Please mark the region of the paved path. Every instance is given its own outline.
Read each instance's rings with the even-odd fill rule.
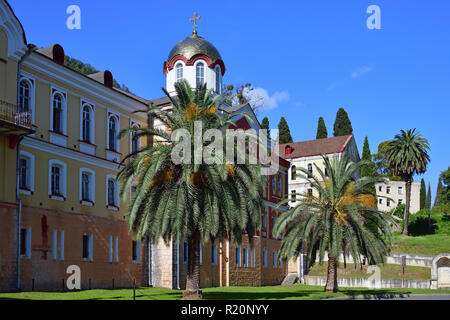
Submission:
[[[350,296],[332,299],[329,300],[450,300],[450,294],[404,294],[406,295],[400,294],[392,294],[390,295],[378,295],[356,296]]]

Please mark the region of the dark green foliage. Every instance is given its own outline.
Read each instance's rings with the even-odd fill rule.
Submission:
[[[278,125],[279,133],[279,144],[281,144],[293,142],[293,140],[291,136],[289,127],[285,118],[283,117],[282,116]]]
[[[99,71],[89,64],[86,64],[78,59],[72,58],[69,56],[65,56],[65,65],[73,70],[83,74],[88,75],[99,72]],[[119,84],[116,80],[113,80],[113,86],[129,93],[131,93],[128,87],[123,84]]]
[[[415,236],[425,235],[430,234],[450,234],[450,214],[448,213],[449,207],[442,207],[438,206],[430,210],[425,209],[421,210],[416,213],[412,215],[409,224],[409,229],[410,235]]]
[[[422,177],[420,187],[420,209],[424,209],[426,205],[426,188],[424,179]]]
[[[318,139],[327,138],[328,136],[327,130],[323,117],[319,117],[317,131],[316,135],[316,139]]]
[[[430,182],[428,185],[427,195],[426,198],[425,209],[431,209],[431,191]]]
[[[374,175],[374,166],[372,160],[372,156],[370,150],[368,139],[367,135],[364,140],[364,142],[362,154],[362,160],[363,160],[367,161],[367,165],[364,165],[361,170],[361,176],[364,177],[373,177]]]
[[[269,138],[270,136],[270,132],[269,121],[268,117],[264,117],[261,123],[261,127],[262,129],[266,129],[267,130],[267,134]]]
[[[449,204],[450,202],[450,168],[449,166],[447,170],[442,172],[440,176],[440,178],[442,181],[443,186],[442,189],[440,196],[440,204]]]
[[[348,135],[353,133],[353,129],[350,120],[346,111],[342,108],[340,108],[337,113],[334,125],[334,136],[339,136]]]
[[[433,207],[438,206],[439,206],[440,202],[440,198],[442,191],[442,182],[440,178],[438,180],[438,184],[437,186],[435,199]]]

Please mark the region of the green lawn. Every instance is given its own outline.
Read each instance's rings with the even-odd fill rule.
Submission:
[[[364,265],[362,267],[362,271],[360,265],[355,268],[354,264],[347,263],[347,267],[345,269],[343,263],[339,263],[338,276],[343,277],[356,277],[367,278],[371,276],[374,272],[367,273],[368,266]],[[405,279],[431,279],[431,269],[426,267],[411,266],[407,266],[405,270]],[[403,270],[401,265],[386,264],[384,265],[380,265],[381,278],[390,279],[401,279]],[[314,276],[327,276],[327,264],[325,261],[322,265],[316,264],[309,270],[309,275]]]
[[[293,285],[293,286],[240,287],[235,287],[209,288],[203,289],[204,300],[231,300],[235,299],[242,300],[312,300],[332,298],[346,296],[384,294],[398,294],[403,293],[403,289],[376,289],[378,290],[363,288],[340,288],[340,292],[336,293],[325,293],[322,286]],[[131,300],[133,295],[132,289],[113,289],[109,290],[88,290],[73,292],[32,292],[10,293],[0,293],[0,300],[5,299],[53,300]],[[136,300],[175,300],[182,298],[182,291],[159,288],[138,288],[136,292]],[[433,293],[450,293],[450,290],[407,289],[406,294]]]
[[[441,253],[450,253],[450,234],[435,234],[419,236],[404,236],[400,234],[394,234],[393,239],[393,243],[391,247],[391,252],[396,253],[402,253],[422,255],[429,255],[433,256],[437,255]]]

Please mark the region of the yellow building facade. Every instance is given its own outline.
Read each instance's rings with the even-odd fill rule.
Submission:
[[[130,135],[119,140],[118,133],[125,128],[147,126],[147,118],[132,111],[145,109],[149,101],[114,88],[112,74],[108,71],[86,76],[64,66],[64,49],[58,45],[37,50],[28,44],[22,27],[8,3],[2,1],[0,5],[0,228],[0,291],[64,289],[68,265],[80,266],[82,288],[94,287],[131,286],[132,281],[142,282],[141,253],[143,245],[133,239],[124,220],[126,203],[119,199],[119,184],[115,179],[121,160],[133,150],[145,145],[146,141],[132,140]]]

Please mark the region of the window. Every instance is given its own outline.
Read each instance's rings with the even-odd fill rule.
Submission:
[[[113,238],[111,235],[109,238],[109,262],[112,263],[113,259]]]
[[[276,190],[276,185],[275,176],[272,176],[272,191],[273,191],[272,193],[274,194]]]
[[[62,196],[61,181],[61,167],[57,165],[53,165],[51,168],[51,195]]]
[[[379,200],[379,204],[382,204],[383,203],[383,199],[380,198]]]
[[[176,82],[181,82],[183,79],[183,67],[182,63],[178,63],[176,66]]]
[[[391,188],[392,187],[388,186],[386,188],[386,193],[389,194],[390,194]]]
[[[403,199],[398,199],[398,203],[399,205],[403,203]]]
[[[213,245],[212,248],[212,263],[213,265],[217,265],[218,263],[218,249],[217,245]]]
[[[20,153],[19,166],[18,171],[19,169],[19,184],[20,192],[29,195],[31,195],[34,190],[34,155],[28,152],[21,150]]]
[[[53,100],[53,131],[59,133],[63,133],[63,97],[58,93],[54,95]]]
[[[204,65],[202,62],[198,62],[196,66],[196,84],[197,88],[204,84]]]
[[[80,200],[82,204],[87,205],[92,205],[95,201],[95,173],[93,170],[86,168],[80,168]]]
[[[386,203],[387,207],[390,207],[390,200],[388,199],[387,198]]]
[[[133,240],[132,243],[132,261],[136,262],[140,262],[140,241]]]
[[[29,260],[31,257],[31,233],[32,229],[33,228],[29,227],[27,229],[23,228],[21,229],[20,238],[20,254],[26,256]]]
[[[215,68],[215,70],[216,84],[215,82],[216,93],[220,94],[221,92],[220,77],[221,73],[220,70],[220,66],[217,65]]]
[[[273,236],[273,226],[275,225],[276,219],[276,214],[278,213],[274,212],[271,216],[271,224],[272,238]]]
[[[31,107],[31,96],[30,98],[31,90],[30,85],[28,81],[26,80],[21,80],[20,82],[19,95],[19,112],[26,112],[30,111]]]
[[[29,188],[29,172],[28,174],[29,169],[29,165],[28,161],[30,161],[26,158],[20,158],[19,165],[19,183],[20,189],[28,190]]]
[[[282,180],[281,176],[278,176],[278,194],[281,195],[282,193]]]
[[[239,266],[241,265],[241,250],[239,246],[237,249],[236,247],[236,265]]]
[[[244,267],[248,267],[248,248],[244,248],[243,251],[243,265]]]
[[[109,120],[109,132],[108,136],[109,138],[109,142],[108,146],[109,150],[113,151],[117,151],[117,121],[116,117],[112,116]]]
[[[296,180],[296,166],[292,166],[291,171],[291,180]]]
[[[87,105],[85,105],[83,109],[82,118],[82,141],[86,141],[87,142],[92,143],[91,134],[91,125],[92,121],[91,117],[91,108]]]
[[[379,186],[378,188],[379,192],[382,192],[382,186]]]
[[[294,203],[297,201],[296,198],[296,190],[292,190],[291,193],[291,202],[295,202]]]
[[[183,253],[183,263],[187,263],[188,261],[188,243],[186,242],[184,242]]]
[[[137,138],[137,131],[132,131],[131,136],[131,151],[132,153],[136,152],[140,150],[140,140],[141,139]],[[137,129],[140,128],[136,126],[133,128]]]
[[[256,259],[255,250],[256,252],[255,248],[252,248],[250,252],[250,265],[251,267],[255,267],[256,263]]]
[[[265,248],[263,251],[263,267],[267,267],[267,252]]]
[[[84,259],[88,259],[89,255],[89,240],[88,235],[84,234],[82,238],[82,258]]]
[[[265,212],[261,215],[262,223],[262,230],[265,231],[266,231],[267,227],[266,218],[266,214]]]
[[[64,260],[64,236],[65,234],[63,229],[60,233],[60,249],[59,247],[60,251],[60,259],[61,261]]]
[[[118,252],[118,241],[119,239],[117,235],[115,238],[114,250],[115,250],[114,254],[115,258],[114,258],[116,263],[120,262],[119,261]]]
[[[53,260],[57,260],[57,239],[58,232],[57,230],[53,230],[52,245],[52,254]]]
[[[277,254],[274,250],[273,255],[273,268],[276,268],[277,266]]]
[[[326,166],[324,166],[324,174],[327,178],[328,176],[328,171]]]
[[[401,195],[403,194],[403,187],[399,186],[398,189],[398,194]]]
[[[311,163],[310,162],[307,166],[307,169],[312,175],[313,171],[313,167]]]
[[[107,175],[107,183],[106,188],[107,186],[107,191],[106,198],[107,202],[106,204],[108,208],[118,210],[119,206],[118,195],[118,184],[116,180],[114,175]]]

